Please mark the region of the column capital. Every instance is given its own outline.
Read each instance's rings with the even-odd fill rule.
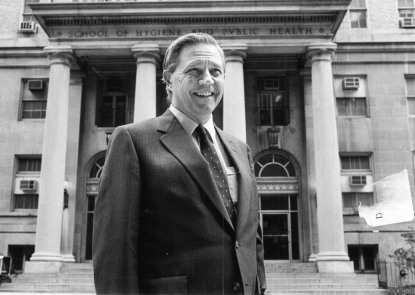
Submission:
[[[311,60],[311,62],[317,61],[318,60],[322,61],[323,60],[330,61],[331,63],[331,58],[337,48],[337,44],[336,44],[332,42],[326,42],[322,43],[312,43],[308,46],[307,51],[307,59]]]
[[[160,59],[160,49],[158,45],[156,44],[136,44],[131,47],[131,51],[133,52],[137,64],[142,63],[152,63],[156,65],[157,63]]]
[[[233,44],[222,44],[221,47],[224,50],[226,62],[231,62],[229,61],[243,63],[243,61],[246,57],[246,52],[248,48],[247,44],[241,43],[237,43]]]
[[[62,64],[66,65],[70,67],[72,62],[74,59],[73,51],[71,46],[48,46],[44,48],[44,52],[46,53],[48,58],[50,61],[51,65],[54,64]]]

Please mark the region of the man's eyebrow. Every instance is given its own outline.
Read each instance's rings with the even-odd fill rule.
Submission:
[[[187,64],[186,63],[184,67],[182,68],[185,69],[192,68],[190,67],[201,65],[199,64],[204,63],[204,61],[198,60],[194,60],[196,61],[192,61]],[[213,64],[214,67],[223,68],[223,65],[218,63],[214,61],[209,61],[209,63]]]

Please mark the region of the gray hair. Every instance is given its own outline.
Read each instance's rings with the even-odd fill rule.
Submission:
[[[225,69],[225,57],[224,53],[222,49],[214,38],[210,35],[203,33],[192,33],[182,36],[177,39],[170,45],[166,51],[163,64],[163,75],[162,82],[166,83],[167,99],[170,103],[172,94],[168,87],[170,83],[170,76],[175,70],[180,61],[180,55],[183,48],[188,45],[197,44],[201,43],[214,45],[218,50],[222,58],[223,66],[224,71]]]

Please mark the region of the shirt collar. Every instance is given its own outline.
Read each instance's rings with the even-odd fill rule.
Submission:
[[[176,108],[171,104],[169,108],[170,110],[174,115],[180,123],[189,137],[192,137],[194,131],[197,127],[199,123],[197,123],[191,119],[185,114]],[[208,120],[205,124],[201,125],[206,128],[210,135],[213,140],[214,145],[215,144],[217,143],[216,138],[216,133],[213,121],[212,114]]]

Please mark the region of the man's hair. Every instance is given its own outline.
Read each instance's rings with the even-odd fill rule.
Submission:
[[[215,39],[210,35],[203,33],[191,33],[186,35],[182,36],[177,39],[170,45],[166,51],[163,64],[163,76],[162,81],[166,84],[167,98],[168,102],[171,102],[172,94],[168,87],[170,83],[170,79],[171,75],[175,70],[180,61],[180,56],[182,49],[188,45],[192,45],[201,43],[214,45],[218,50],[221,56],[223,65],[223,70],[225,70],[225,57],[223,51]]]

